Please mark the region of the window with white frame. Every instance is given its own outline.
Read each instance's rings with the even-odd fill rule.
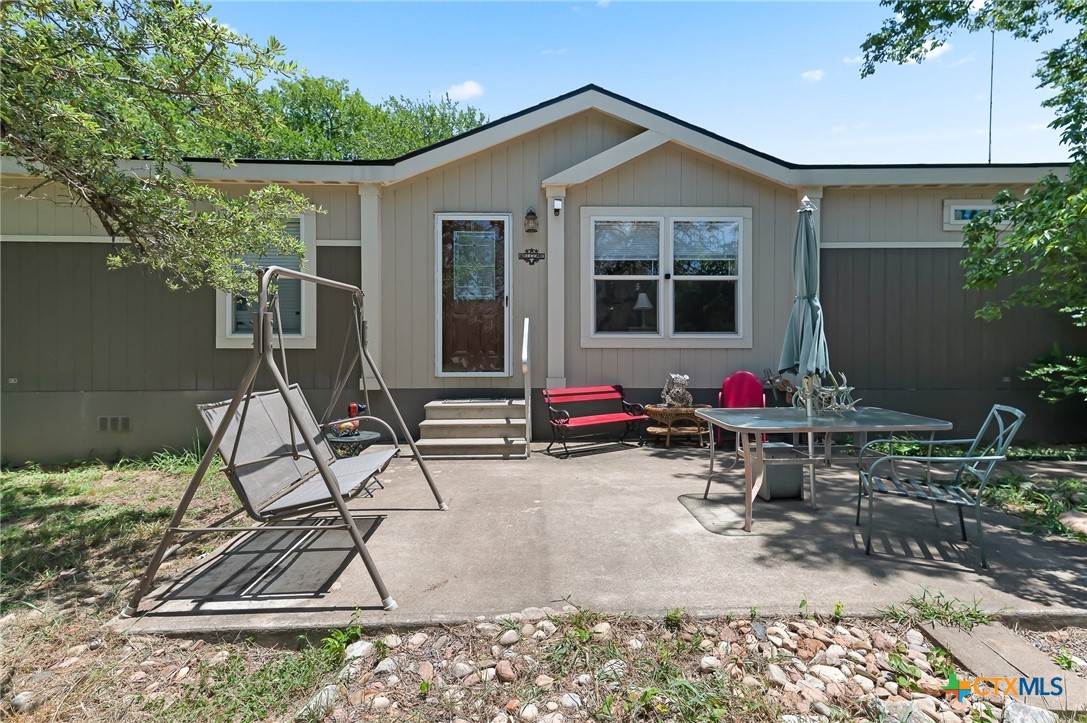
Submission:
[[[293,279],[278,280],[279,319],[282,323],[283,344],[289,348],[316,348],[316,286]],[[217,292],[217,348],[251,348],[252,342],[254,303],[242,296],[229,296],[222,292]],[[314,266],[316,254],[315,215],[308,213],[287,222],[285,231],[303,241],[310,266]],[[294,270],[301,270],[301,260],[296,254],[269,254],[261,257],[244,256],[245,264],[257,267],[277,266]],[[277,330],[277,321],[273,318],[273,329]]]
[[[995,204],[979,199],[945,199],[943,203],[944,216],[943,221],[943,230],[948,231],[961,230],[967,223],[975,218],[992,213],[996,208]],[[1008,224],[1002,224],[1001,227],[1006,228]]]
[[[582,239],[585,276],[583,287],[583,346],[592,347],[750,347],[750,282],[751,210],[747,208],[582,208]]]

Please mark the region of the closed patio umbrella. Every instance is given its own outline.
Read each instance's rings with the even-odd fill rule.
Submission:
[[[796,296],[789,318],[779,365],[779,371],[795,371],[802,377],[812,376],[819,377],[830,372],[829,357],[825,335],[822,309],[818,298],[819,284],[819,251],[812,214],[816,207],[805,195],[798,211],[798,223],[795,241],[793,265]],[[809,396],[806,406],[808,414],[812,414],[812,404]]]
[[[818,296],[819,288],[819,251],[812,214],[816,207],[805,196],[798,212],[798,225],[795,240],[793,266],[796,295],[788,323],[779,364],[779,371],[796,371],[802,376],[827,374],[830,370],[829,358],[824,330],[823,314]]]

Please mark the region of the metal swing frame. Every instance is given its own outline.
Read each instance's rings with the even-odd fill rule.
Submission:
[[[280,324],[276,329],[280,343],[282,370],[276,364],[272,348],[274,315],[278,322],[279,308],[275,288],[276,279],[292,279],[345,292],[350,296],[353,311],[337,375],[323,419],[326,423],[357,365],[368,367],[386,399],[440,510],[448,509],[367,346],[362,290],[356,286],[289,269],[274,266],[257,270],[259,281],[258,306],[254,321],[252,358],[164,534],[122,615],[128,617],[138,614],[139,604],[149,591],[162,562],[201,535],[228,532],[246,534],[266,532],[347,530],[387,611],[398,607],[385,585],[345,501],[354,495],[345,495],[326,455],[311,435],[302,432],[315,421],[297,387],[290,386]],[[197,491],[220,448],[240,407],[237,435],[229,460],[224,453],[225,471],[235,473],[234,462],[258,374],[263,369],[269,373],[288,413],[291,453],[294,459],[308,457],[317,469],[302,482],[321,476],[330,498],[304,510],[294,509],[266,516],[249,514],[258,520],[279,520],[333,506],[340,519],[338,523],[322,525],[283,525],[223,526],[250,506],[235,485],[244,506],[206,527],[182,527],[182,521]],[[396,434],[389,424],[368,414],[351,420],[365,419],[379,423],[388,429],[397,448],[390,458],[400,454]],[[363,480],[362,491],[383,470],[383,466]],[[368,410],[369,393],[365,386],[365,369],[361,369]],[[357,343],[349,355],[348,350],[352,334]],[[304,445],[305,454],[295,439],[295,430]]]

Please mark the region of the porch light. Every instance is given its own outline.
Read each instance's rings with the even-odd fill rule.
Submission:
[[[562,210],[563,206],[563,200],[560,198],[555,198],[552,203],[553,207],[553,211],[555,216],[559,216]]]
[[[536,213],[533,208],[530,207],[527,212],[524,219],[524,229],[526,233],[538,233],[538,218]]]

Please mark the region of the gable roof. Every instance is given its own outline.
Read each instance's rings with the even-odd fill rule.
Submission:
[[[795,164],[752,148],[593,84],[588,85],[395,159],[343,161],[268,160],[238,160],[235,166],[225,167],[217,160],[191,159],[195,176],[202,180],[259,183],[372,183],[382,185],[397,183],[530,133],[557,121],[592,109],[645,129],[642,134],[547,179],[548,184],[571,185],[585,181],[669,141],[787,186],[889,185],[1028,184],[1047,172],[1064,173],[1069,163],[965,164]],[[4,162],[3,173],[10,173],[14,164]],[[135,171],[143,164],[132,162]]]

